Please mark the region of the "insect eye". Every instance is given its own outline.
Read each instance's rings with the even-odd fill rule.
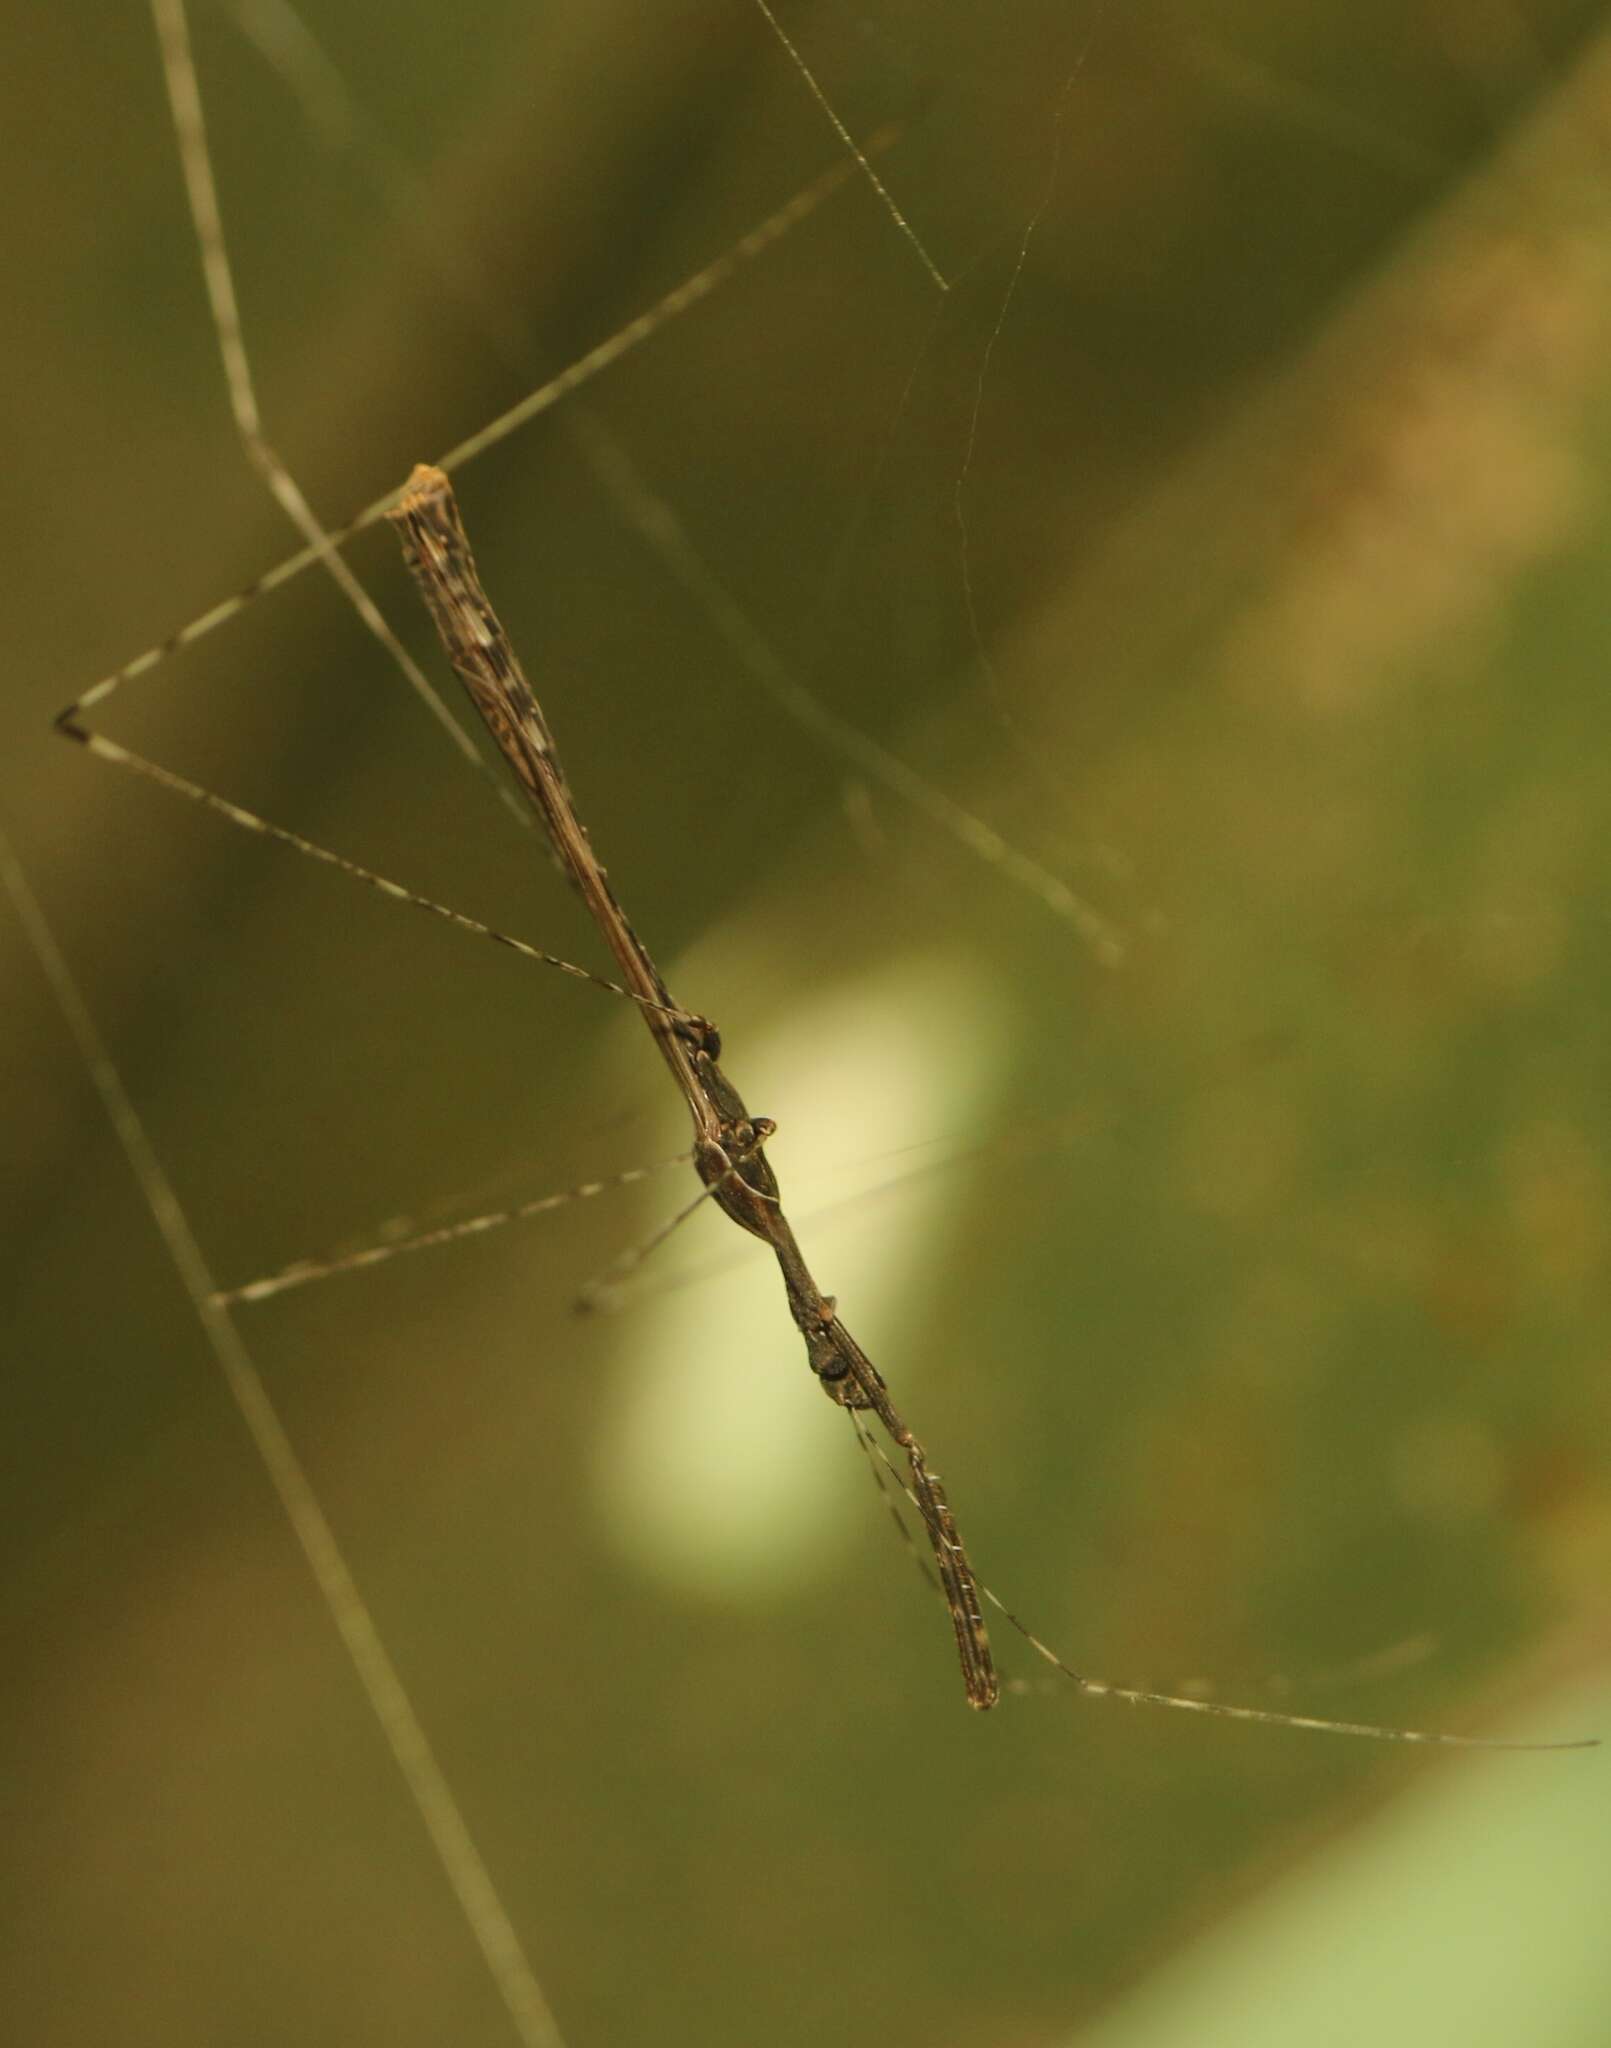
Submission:
[[[722,1049],[721,1033],[710,1020],[695,1013],[686,1013],[674,1020],[674,1029],[698,1052],[704,1053],[713,1061],[720,1061]]]

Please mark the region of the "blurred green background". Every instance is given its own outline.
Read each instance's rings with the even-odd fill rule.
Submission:
[[[1611,49],[1582,4],[1117,7],[824,0],[779,11],[854,132],[900,124],[879,169],[953,287],[944,297],[859,183],[602,378],[459,478],[480,559],[558,732],[598,848],[680,997],[719,1018],[811,1258],[927,1443],[988,1581],[1083,1670],[1330,1714],[1487,1732],[1604,1730],[1609,1499],[1606,544],[1611,537]],[[287,1298],[241,1319],[570,2041],[735,2044],[1604,2040],[1604,1759],[1450,1758],[1083,1703],[997,1629],[1025,1695],[969,1715],[939,1613],[892,1538],[843,1422],[811,1387],[774,1281],[707,1216],[625,1314],[577,1320],[577,1287],[683,1197],[679,1178]],[[48,736],[66,699],[289,550],[232,434],[145,11],[13,8],[5,150],[8,664],[0,795],[31,875],[220,1277],[239,1280],[407,1215],[435,1220],[664,1156],[681,1115],[633,1018],[129,781]],[[504,2020],[32,960],[6,917],[6,1319],[3,1999],[18,2040],[503,2042]],[[824,117],[746,0],[319,7],[317,58],[269,1],[194,8],[201,78],[267,431],[328,519],[366,503],[641,310],[837,159]],[[580,910],[400,687],[331,589],[305,576],[106,708],[113,734],[307,834],[557,951],[596,959]],[[792,684],[1082,896],[1124,942],[1106,965],[1066,915],[788,712]],[[351,557],[416,649],[430,651],[384,533]]]

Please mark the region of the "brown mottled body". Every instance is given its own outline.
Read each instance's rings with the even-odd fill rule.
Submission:
[[[791,1314],[806,1344],[808,1362],[829,1397],[846,1408],[872,1411],[905,1455],[912,1494],[922,1515],[953,1624],[969,1703],[982,1710],[997,1702],[999,1688],[975,1581],[943,1489],[877,1371],[838,1317],[835,1301],[818,1290],[782,1208],[778,1185],[763,1148],[775,1126],[752,1115],[720,1067],[720,1037],[708,1019],[678,1007],[623,909],[579,819],[550,729],[479,579],[451,485],[442,470],[420,466],[390,517],[452,666],[545,827],[554,857],[594,917],[691,1112],[696,1168],[716,1204],[730,1219],[771,1246],[782,1273]]]

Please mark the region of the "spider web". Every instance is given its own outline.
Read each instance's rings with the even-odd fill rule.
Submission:
[[[818,8],[784,23],[850,133],[899,126],[878,171],[952,288],[942,297],[874,195],[852,186],[707,302],[462,480],[478,543],[634,917],[724,1026],[757,1107],[817,1127],[864,1076],[901,1114],[833,1131],[806,1208],[910,1141],[1044,1132],[930,1205],[896,1194],[850,1209],[824,1274],[869,1314],[996,1583],[1096,1669],[1262,1676],[1435,1628],[1433,1674],[1338,1709],[1445,1719],[1574,1602],[1560,1523],[1595,1497],[1565,1458],[1578,1360],[1592,1357],[1593,1019],[1573,945],[1591,900],[1588,692],[1553,691],[1543,737],[1505,635],[1543,573],[1595,529],[1575,450],[1603,306],[1570,238],[1537,253],[1593,54],[1569,66],[1569,16],[1467,68],[1407,41],[1368,68],[1338,15],[1295,43],[1017,5],[1003,11]],[[1054,2030],[1373,1765],[1258,1740],[1016,1714],[1005,1764],[956,1707],[935,1617],[886,1564],[841,1437],[767,1308],[712,1294],[659,1332],[688,1375],[675,1410],[794,1535],[749,1590],[668,1595],[615,1525],[631,1416],[666,1372],[630,1325],[575,1324],[564,1306],[652,1207],[311,1298],[252,1340],[573,2037],[754,2039],[753,1968],[773,2039],[888,2037],[888,1985],[912,2034]],[[107,1883],[120,1903],[105,1976],[46,1971],[34,2039],[74,2038],[115,2008],[123,2038],[505,2037],[479,1976],[41,1001],[17,1020],[57,1083],[18,1107],[18,1175],[73,1221],[60,1235],[18,1209],[31,1448],[12,1486],[32,1653],[12,1693],[23,1730],[60,1742],[35,1834],[86,1845],[42,1885],[57,1943]],[[334,521],[619,326],[839,160],[837,139],[763,22],[739,7],[430,14],[321,9],[335,93],[300,107],[228,18],[198,9],[201,71],[265,421],[311,500]],[[109,1039],[222,1275],[247,1274],[519,1171],[523,1189],[629,1168],[678,1142],[627,1028],[592,998],[342,895],[331,880],[45,752],[10,802]],[[79,153],[51,159],[61,351],[36,353],[50,451],[18,474],[18,729],[285,552],[229,426],[144,22],[52,27],[73,70]],[[560,952],[587,946],[562,894],[405,698],[338,598],[310,575],[107,709],[118,738]],[[1068,920],[769,698],[730,630],[641,528],[662,501],[783,677],[1110,920],[1129,962],[1110,973]],[[844,1071],[823,1106],[801,1085],[814,1017],[832,1015]],[[1433,253],[1385,305],[1371,275],[1429,217]],[[781,1403],[739,1416],[716,1353],[729,1341]],[[850,1491],[790,1489],[788,1463],[817,1431]],[[422,655],[383,537],[352,551]],[[637,522],[597,479],[599,448],[626,451],[640,480]],[[1518,243],[1488,228],[1483,176],[1529,198]],[[1462,1201],[1450,1170],[1499,1159],[1491,1205]],[[846,1886],[889,1905],[847,1954]],[[1596,641],[1538,634],[1568,680]],[[1451,1038],[1467,1062],[1457,1090],[1426,1082]],[[1551,1060],[1512,1057],[1525,1003]]]

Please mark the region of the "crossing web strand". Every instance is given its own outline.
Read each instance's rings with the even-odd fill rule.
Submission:
[[[300,1259],[269,1275],[215,1291],[211,1298],[220,1307],[258,1303],[311,1284],[363,1270],[415,1251],[435,1249],[472,1238],[646,1181],[671,1168],[689,1166],[693,1154],[684,1152],[654,1165],[634,1168],[503,1208],[430,1228],[418,1229],[403,1221],[371,1243],[324,1257]],[[604,1272],[578,1290],[577,1308],[592,1312],[609,1306],[620,1281],[637,1269],[754,1156],[759,1147],[739,1156],[724,1179],[705,1187],[642,1243],[624,1249]],[[766,1125],[761,1140],[773,1133]]]
[[[635,1168],[500,1209],[427,1229],[414,1229],[404,1224],[397,1232],[364,1246],[321,1259],[303,1258],[269,1275],[214,1292],[212,1299],[221,1307],[260,1302],[315,1282],[366,1269],[405,1254],[460,1242],[649,1179],[670,1166],[687,1166],[692,1155],[684,1153],[656,1165]]]
[[[239,1931],[189,1912],[204,2030],[304,1896],[340,1956],[309,1996],[400,2039],[747,2041],[734,1987],[753,1948],[785,2021],[849,2048],[887,2031],[887,1986],[916,2036],[988,2039],[1068,2027],[1221,1895],[1224,1874],[1282,1869],[1365,1810],[1360,1742],[1459,1751],[1579,1750],[1390,1723],[1483,1722],[1483,1678],[1559,1618],[1569,1656],[1599,1501],[1561,1358],[1602,1351],[1592,1250],[1605,1202],[1583,1010],[1551,1007],[1579,954],[1572,885],[1604,901],[1585,826],[1598,793],[1522,767],[1605,758],[1540,656],[1512,717],[1473,587],[1526,613],[1596,481],[1573,464],[1570,404],[1582,360],[1611,360],[1572,237],[1595,181],[1579,177],[1542,259],[1517,219],[1547,218],[1540,175],[1463,243],[1441,216],[1468,157],[1099,1],[998,12],[700,0],[696,34],[626,0],[489,1],[462,76],[441,11],[398,8],[372,65],[363,7],[149,0],[139,134],[161,181],[126,210],[135,293],[97,235],[81,274],[119,315],[117,400],[184,406],[184,460],[130,514],[138,625],[113,621],[121,559],[76,537],[89,631],[29,657],[51,835],[101,859],[70,937],[65,882],[42,891],[89,1002],[1,839],[0,873],[227,1391],[221,1457],[178,1408],[156,1316],[116,1306],[92,1148],[62,1121],[64,1206],[82,1216],[71,1265],[38,1265],[66,1301],[28,1348],[29,1377],[116,1442],[24,1602],[59,1600],[76,1545],[136,1647],[107,1646],[87,1599],[46,1674],[92,1910],[113,1847],[137,1879],[176,1789],[194,1807],[196,1894],[244,1872]],[[659,1169],[635,1131],[650,1033],[715,1061],[715,1026],[671,997],[541,946],[575,925],[530,840],[481,863],[479,804],[413,711],[374,715],[326,590],[483,768],[444,666],[365,552],[402,481],[375,496],[398,449],[465,478],[465,511],[619,894],[687,1001],[722,1026],[721,1059],[765,1116],[647,1241],[607,1229],[612,1204]],[[1333,1684],[1334,1645],[1433,1639],[1453,1707],[1384,1700],[1380,1722],[1288,1710],[1364,1702]],[[320,1604],[276,1629],[252,1601],[254,1461]],[[1016,1545],[1080,1586],[1080,1616],[1036,1633],[968,1565]],[[295,530],[295,551],[131,661],[127,649],[292,541],[231,564],[259,480]],[[201,1497],[206,1559],[114,1522],[118,1488]],[[945,1822],[891,1849],[835,1800],[944,1784]],[[1338,160],[1375,137],[1413,228],[1368,233]],[[1403,261],[1396,236],[1453,252],[1397,326],[1369,293]],[[1247,1724],[1253,1739],[1044,1709],[1075,1694]],[[939,1612],[930,1613],[820,1394],[844,1406],[876,1489],[916,1567],[958,1632],[967,1716]],[[753,1270],[793,1256],[772,1164],[824,1290],[783,1262],[788,1301],[746,1305]],[[849,1191],[941,1131],[962,1163]],[[298,1696],[327,1612],[345,1658],[332,1697]],[[121,441],[97,410],[59,475],[115,467]],[[159,370],[141,320],[185,301],[189,351]],[[381,1779],[379,1802],[330,1798],[324,1759],[350,1753]],[[485,942],[632,1004],[553,995]],[[571,1309],[654,1296],[620,1344]],[[1481,1095],[1445,1102],[1435,1040],[1472,1059]],[[1106,1669],[1216,1674],[1170,1690],[1089,1676],[1079,1646]],[[878,1939],[846,1945],[844,1900],[889,1902]],[[58,1372],[59,1331],[84,1312],[90,1370]],[[1208,196],[1258,189],[1259,205],[1196,232]],[[1477,1165],[1453,1216],[1446,1121]],[[1279,112],[1285,154],[1223,99]],[[1275,1073],[1241,1055],[1262,1032],[1296,1054]],[[493,890],[544,884],[571,924]],[[105,2005],[145,2020],[146,1984],[111,1984]],[[123,1753],[160,1758],[148,1812]]]
[[[943,1590],[932,1567],[914,1541],[900,1506],[900,1497],[906,1494],[906,1488],[878,1443],[854,1409],[847,1411],[858,1443],[881,1502],[890,1516],[897,1538],[913,1562],[920,1576],[937,1597],[943,1598]],[[886,1469],[891,1477],[886,1482]],[[1010,1680],[1006,1689],[1012,1689]]]
[[[513,793],[491,776],[490,769],[339,552],[337,539],[320,523],[304,494],[264,434],[254,380],[244,338],[215,183],[184,0],[150,0],[181,164],[231,411],[244,450],[278,504],[304,538],[314,560],[326,570],[366,630],[376,640],[465,760],[493,782],[506,809],[525,826],[526,820]]]
[[[965,443],[953,491],[952,509],[956,528],[959,581],[972,654],[999,718],[1025,757],[1039,773],[1039,760],[1034,748],[1025,743],[1007,707],[1002,682],[983,630],[975,574],[968,500],[994,361],[1009,323],[1029,263],[1032,246],[1056,198],[1063,167],[1066,125],[1072,100],[1090,50],[1093,29],[1065,80],[1053,111],[1049,156],[1043,189],[1018,238],[1007,279],[979,361],[968,413]]]
[[[270,821],[98,733],[79,726],[70,712],[61,714],[57,727],[97,758],[151,782],[202,807],[240,830],[271,840],[319,864],[334,869],[389,899],[422,911],[470,935],[487,940],[532,961],[599,988],[605,992],[685,1022],[695,1021],[682,1011],[667,1006],[413,890],[295,832]]]
[[[317,563],[327,570],[361,621],[464,755],[483,773],[488,766],[341,556],[341,548],[393,511],[398,493],[391,490],[334,530],[323,527],[263,432],[254,379],[242,328],[189,33],[186,0],[151,0],[188,199],[233,418],[246,454],[308,545],[85,691],[58,721],[77,736],[87,712]],[[745,672],[784,714],[853,769],[910,806],[969,854],[1072,928],[1100,965],[1120,965],[1127,945],[1117,926],[1067,883],[824,702],[792,674],[698,549],[668,500],[651,486],[625,447],[599,419],[561,413],[601,485],[710,622]],[[518,432],[715,293],[842,188],[851,171],[842,165],[831,169],[684,282],[436,460],[450,474]],[[236,8],[240,29],[284,75],[310,123],[358,148],[389,212],[406,227],[427,217],[429,196],[368,128],[345,83],[289,0],[280,0],[265,20],[262,9]],[[531,340],[508,322],[469,258],[431,242],[428,255],[449,289],[472,307],[502,353],[525,366]],[[777,19],[761,10],[900,229],[946,288],[871,165],[898,132],[882,128],[862,150],[851,139]],[[494,774],[500,801],[524,825],[528,822],[516,795]],[[972,600],[964,532],[963,581],[971,616]],[[977,439],[977,398],[965,466]],[[139,772],[133,757],[102,757]]]
[[[753,0],[756,7],[848,153],[939,291],[948,292],[950,285],[870,161],[844,123],[795,42],[789,36],[768,0]]]
[[[318,1592],[512,2025],[524,2048],[565,2048],[563,2035],[409,1695],[268,1389],[222,1300],[192,1228],[1,824],[0,875],[162,1241],[210,1352],[308,1566]]]
[[[683,281],[642,314],[437,459],[436,466],[450,472],[469,463],[559,403],[593,377],[715,292],[742,264],[764,253],[844,184],[849,173],[837,166],[743,237],[732,249]],[[289,583],[360,534],[381,524],[396,507],[405,486],[400,481],[333,530],[320,528],[319,539],[287,557],[228,598],[223,599],[84,691],[63,716],[67,720],[103,703],[118,689],[148,674],[174,654],[211,635],[257,601]],[[158,4],[178,5],[178,0],[158,0]]]
[[[623,440],[575,397],[574,388],[549,395],[571,397],[559,419],[600,485],[674,580],[698,606],[745,672],[784,714],[858,773],[909,805],[968,852],[1074,927],[1101,965],[1120,965],[1127,947],[1119,927],[1055,874],[828,705],[792,672],[722,580],[667,497],[655,489]],[[523,370],[537,350],[534,337],[458,243],[429,233],[430,193],[375,132],[306,24],[284,0],[277,0],[275,37],[252,14],[239,23],[286,79],[312,131],[326,133],[351,154],[400,228],[418,238],[424,258],[447,289],[466,307],[513,372]],[[978,434],[989,363],[1024,267],[1035,227],[1049,202],[1056,175],[1055,160],[1046,196],[1026,231],[979,373],[957,492],[958,516]],[[963,587],[976,648],[983,649],[973,602],[965,523],[962,536]],[[849,145],[901,226],[905,224],[864,153]],[[871,138],[875,155],[896,138],[892,128]],[[438,466],[448,470],[467,459],[463,445]],[[602,347],[631,345],[631,324]],[[771,16],[767,17],[797,63],[799,57]],[[587,374],[608,366],[614,353],[593,363]],[[822,89],[804,72],[815,96]]]
[[[237,430],[248,453],[286,510],[308,537],[302,565],[317,560],[330,570],[368,627],[407,672],[420,673],[363,592],[347,576],[334,547],[334,537],[315,520],[298,487],[264,437],[255,386],[242,332],[182,0],[151,0],[164,55],[164,69],[219,351]],[[84,728],[78,714],[119,678],[109,678],[61,719],[62,728],[108,762],[130,770],[202,804],[237,826],[274,839],[308,856],[338,868],[383,893],[410,902],[473,932],[618,994],[629,993],[645,1010],[684,1020],[684,1014],[637,991],[629,991],[419,895],[264,819]],[[700,593],[705,609],[748,665],[803,724],[812,724],[858,766],[875,770],[888,786],[900,787],[900,764],[871,746],[859,749],[855,730],[818,713],[810,698],[793,692],[788,679],[771,665],[764,645],[754,645],[742,616],[724,605],[720,587],[700,577],[700,566],[687,547],[672,514],[634,481],[622,493],[637,504],[641,526],[655,535],[663,557],[676,565],[686,586]],[[464,463],[576,387],[604,363],[651,334],[725,279],[731,266],[756,254],[801,213],[798,201],[741,240],[732,253],[659,301],[650,311],[474,435],[460,441],[445,462]],[[979,628],[972,590],[963,494],[978,443],[985,383],[1011,302],[1023,273],[1031,241],[1049,206],[1057,175],[1055,155],[1047,189],[1021,237],[1007,292],[981,358],[956,492],[956,507],[963,548],[963,586],[971,632],[977,647]],[[1015,859],[1007,848],[957,811],[947,821],[966,839],[971,827],[974,843],[987,857],[1039,890],[1044,901],[1058,903],[1048,878]],[[758,0],[759,9],[816,97],[828,111],[857,168],[870,176],[870,167],[827,102],[820,85],[771,10]],[[1083,929],[1096,950],[1116,956],[1117,943],[1103,923],[1069,896],[1059,906]],[[1076,74],[1066,79],[1054,118],[1060,152],[1063,117]],[[489,1227],[494,1219],[484,1218],[454,1228],[458,1235]],[[278,1275],[249,1285],[274,1291],[286,1282]],[[357,1256],[365,1264],[383,1254],[372,1251]],[[907,789],[916,802],[926,800],[922,789]],[[904,221],[890,201],[892,215],[907,233]],[[140,667],[135,663],[118,675],[124,679]],[[215,609],[205,620],[216,624],[221,614]],[[930,804],[932,815],[945,815],[942,806]],[[294,1271],[309,1278],[307,1261]],[[199,632],[193,625],[177,641]],[[278,570],[258,586],[269,585]]]
[[[1148,1706],[1240,1722],[1396,1744],[1523,1753],[1590,1750],[1601,1747],[1601,1737],[1528,1742],[1404,1728],[1234,1704],[1215,1699],[1122,1685],[1080,1673],[1033,1633],[987,1584],[979,1582],[979,1594],[1045,1662],[1084,1696],[1138,1706]],[[892,1485],[922,1517],[923,1507],[881,1445],[853,1413],[851,1418],[861,1449],[886,1467]],[[923,1562],[875,1465],[874,1472],[908,1548]],[[1022,1680],[1003,1682],[1006,1693],[1025,1690]]]
[[[614,1307],[624,1284],[659,1248],[672,1239],[682,1226],[727,1188],[763,1152],[766,1141],[775,1134],[776,1126],[767,1119],[759,1119],[755,1126],[757,1141],[736,1156],[725,1173],[702,1188],[700,1192],[639,1243],[626,1246],[601,1273],[597,1274],[578,1290],[575,1307],[585,1313],[605,1312]]]
[[[989,823],[952,798],[826,704],[789,671],[694,548],[672,507],[626,467],[629,459],[618,444],[593,441],[600,472],[619,484],[620,502],[673,576],[696,600],[749,677],[801,728],[822,742],[870,782],[896,795],[1013,887],[1025,893],[1075,931],[1099,965],[1115,969],[1124,962],[1128,942],[1118,926],[1058,876],[1011,844]]]

